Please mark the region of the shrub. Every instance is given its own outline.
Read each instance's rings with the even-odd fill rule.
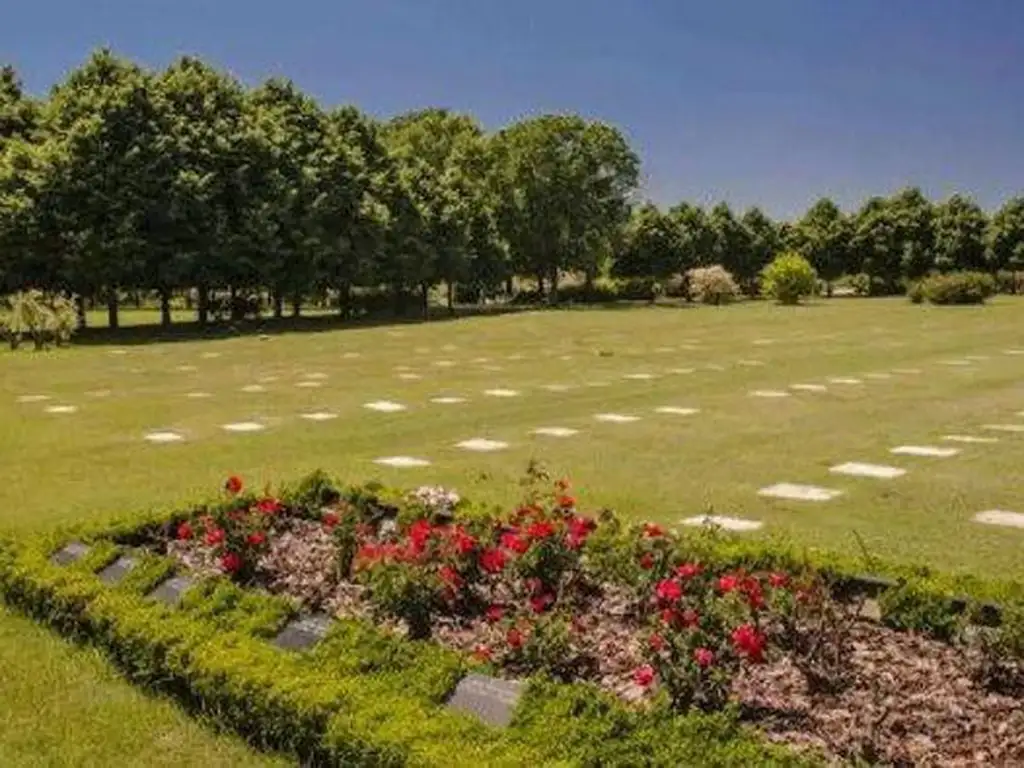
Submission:
[[[718,305],[730,303],[739,296],[739,287],[731,274],[723,267],[719,265],[714,265],[709,267],[696,268],[689,271],[687,275],[691,296],[705,304]]]
[[[767,296],[775,299],[780,303],[790,305],[797,304],[801,299],[814,294],[817,286],[817,275],[811,264],[802,256],[794,252],[789,252],[778,255],[762,272],[762,292]]]
[[[858,273],[850,277],[849,283],[855,294],[855,295],[864,297],[869,296],[882,296],[892,294],[893,290],[882,278],[864,273]]]
[[[0,304],[5,309],[0,319],[0,331],[7,339],[12,349],[17,349],[26,335],[32,339],[36,349],[43,349],[51,343],[61,346],[69,342],[76,326],[77,318],[73,299],[62,296],[48,296],[38,290],[20,292],[6,298]]]
[[[1000,270],[996,276],[996,281],[998,292],[1015,295],[1024,293],[1024,272],[1016,271]]]
[[[941,305],[964,304],[981,304],[995,293],[996,285],[993,276],[983,273],[966,271],[932,275],[924,279],[921,288],[925,298],[932,304]]]
[[[924,287],[922,281],[915,281],[908,284],[906,295],[911,302],[915,304],[921,304],[924,300],[925,296]]]

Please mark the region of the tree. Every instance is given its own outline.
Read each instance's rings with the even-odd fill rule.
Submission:
[[[851,242],[853,253],[852,266],[866,274],[870,280],[870,293],[898,293],[902,264],[901,241],[887,202],[884,198],[874,197],[866,201],[854,218]]]
[[[751,207],[742,215],[741,224],[746,231],[750,261],[750,269],[758,273],[769,264],[782,247],[781,237],[777,226],[759,207]]]
[[[851,228],[848,221],[830,198],[822,198],[812,206],[794,228],[792,237],[794,248],[807,259],[826,284],[827,295],[832,296],[832,283],[846,272],[853,271],[850,256]]]
[[[775,299],[781,304],[790,305],[798,304],[801,298],[813,295],[817,286],[817,276],[813,267],[809,261],[797,252],[786,252],[777,257],[762,271],[762,288],[765,295]]]
[[[673,219],[659,210],[653,203],[647,203],[634,211],[631,219],[625,229],[622,246],[617,254],[613,267],[613,275],[625,277],[640,277],[655,280],[663,280],[688,268],[689,264],[684,263],[680,233]]]
[[[911,187],[900,191],[888,200],[887,210],[895,233],[895,246],[899,253],[901,276],[916,279],[928,272],[934,266],[935,226],[935,208],[924,196],[919,188]]]
[[[1014,272],[1024,270],[1024,197],[1018,196],[1007,201],[990,219],[986,233],[986,255],[990,271],[1007,270]],[[1015,291],[1016,280],[1011,282]]]
[[[756,283],[759,269],[756,264],[752,248],[751,235],[741,222],[737,220],[727,203],[721,201],[712,208],[707,218],[707,223],[711,236],[711,248],[713,263],[720,264],[733,276],[747,295],[756,295]]]
[[[38,123],[38,105],[24,94],[21,82],[12,66],[0,66],[0,153],[8,140],[15,138],[29,138],[36,128]]]
[[[587,273],[588,280],[596,273],[600,257],[607,252],[629,214],[629,200],[638,183],[639,161],[618,130],[601,122],[587,122],[578,116],[545,116],[521,121],[499,132],[493,141],[500,200],[498,212],[499,229],[510,248],[516,272],[536,275],[541,290],[548,278],[554,300],[560,270],[579,269]]]
[[[955,194],[937,207],[935,222],[935,267],[943,272],[952,270],[981,271],[987,269],[985,254],[985,232],[987,223],[985,215],[977,204],[966,196]]]

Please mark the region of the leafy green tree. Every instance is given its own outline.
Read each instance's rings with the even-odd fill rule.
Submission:
[[[888,213],[895,231],[896,247],[899,253],[901,276],[915,280],[927,272],[934,266],[935,230],[935,209],[931,202],[925,197],[919,188],[909,187],[898,192],[887,201]]]
[[[17,137],[28,138],[36,130],[38,123],[38,104],[24,94],[21,82],[12,66],[7,65],[0,67],[0,152],[6,141]]]
[[[762,270],[762,289],[765,295],[775,299],[781,304],[792,305],[798,304],[801,298],[813,295],[817,286],[817,276],[813,267],[809,261],[797,252],[787,252],[781,254]]]
[[[747,234],[750,268],[758,273],[771,262],[774,257],[783,248],[778,227],[759,207],[750,207],[742,216],[741,223]]]
[[[850,250],[852,232],[849,222],[832,200],[828,198],[822,198],[811,207],[793,229],[792,238],[792,246],[807,259],[826,284],[827,295],[832,296],[832,283],[846,272],[851,271]]]
[[[952,270],[979,271],[986,270],[988,266],[985,256],[985,233],[987,222],[985,215],[979,206],[971,199],[963,195],[955,194],[937,207],[935,221],[935,267],[944,272]]]
[[[672,218],[662,212],[653,203],[648,203],[634,210],[631,220],[626,227],[622,243],[613,266],[613,275],[624,277],[635,277],[663,280],[688,268],[683,262],[680,232]]]
[[[868,276],[871,282],[870,293],[898,293],[902,269],[902,253],[900,236],[890,211],[888,201],[880,197],[873,197],[866,201],[854,218],[851,242],[853,253],[853,265]]]
[[[991,271],[1008,270],[1015,272],[1024,270],[1024,197],[1018,196],[1007,201],[990,219],[986,233],[986,253],[988,266]]]
[[[731,273],[746,294],[755,295],[758,269],[752,248],[751,234],[735,216],[726,202],[720,202],[713,207],[706,218],[711,237],[711,250],[713,263],[720,264]]]

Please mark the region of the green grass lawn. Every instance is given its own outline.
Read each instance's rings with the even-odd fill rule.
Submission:
[[[1024,300],[1001,298],[982,308],[915,307],[904,300],[834,300],[791,309],[757,303],[725,308],[646,308],[537,312],[439,323],[202,341],[80,346],[57,352],[0,354],[0,429],[5,483],[0,488],[0,526],[20,532],[206,495],[233,472],[255,485],[290,478],[319,466],[353,482],[376,478],[395,485],[444,484],[478,500],[513,502],[528,459],[541,458],[553,472],[571,475],[584,507],[609,506],[628,514],[672,524],[705,511],[763,521],[763,534],[784,534],[800,542],[856,553],[860,536],[873,554],[994,576],[1024,576],[1024,530],[975,524],[970,517],[987,508],[1024,511],[1019,489],[1024,434],[984,432],[984,423],[1024,423],[1024,356],[1004,353],[1024,346]],[[0,692],[21,732],[6,750],[45,764],[61,763],[63,753],[93,756],[131,736],[184,765],[229,761],[238,748],[196,729],[163,704],[141,705],[143,698],[112,678],[104,666],[18,620],[0,616],[0,654],[29,661],[7,665]],[[99,700],[121,697],[133,703],[121,723],[115,703],[85,709],[41,689],[32,667],[46,668],[56,688],[96,689]],[[782,481],[823,486],[845,492],[828,503],[780,501],[758,497],[758,488]],[[833,476],[828,467],[851,460],[907,468],[906,476],[890,480]],[[73,730],[35,722],[35,710],[98,730],[93,752],[73,739]],[[961,455],[948,458],[892,456],[888,449],[903,444],[958,446]],[[780,400],[751,397],[754,389],[785,389],[793,383],[827,384],[827,392],[798,392]],[[454,444],[472,437],[507,442],[508,448],[488,454],[460,450]],[[431,467],[401,469],[381,467],[373,459],[397,455],[426,458]],[[147,444],[144,433],[169,429],[184,435],[183,443]],[[943,444],[945,434],[996,436],[995,444]],[[262,433],[229,434],[220,425],[246,420],[265,424]],[[372,400],[399,401],[409,410],[382,414],[361,407]],[[534,436],[538,426],[578,429],[571,439]],[[635,423],[599,423],[593,415],[608,412],[639,416]],[[313,422],[299,416],[316,410],[336,413],[336,420]],[[320,388],[296,387],[309,373],[326,375]],[[690,416],[656,413],[663,406],[699,408]],[[464,396],[466,403],[442,405],[429,402],[434,396]],[[77,405],[74,414],[45,413],[50,405]],[[492,388],[516,389],[518,397],[487,397]],[[985,356],[965,367],[943,364],[967,356]],[[18,396],[48,394],[46,402],[17,403]],[[862,378],[860,385],[828,383],[829,377]],[[210,398],[189,399],[189,392],[209,392]],[[260,382],[265,392],[240,391]],[[650,372],[650,381],[623,378]]]

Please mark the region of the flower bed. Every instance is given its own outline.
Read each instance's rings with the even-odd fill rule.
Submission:
[[[720,542],[710,533],[680,538],[654,525],[627,526],[609,512],[593,517],[581,513],[566,481],[547,486],[537,471],[524,504],[509,515],[463,505],[454,493],[426,488],[389,502],[368,491],[340,492],[323,476],[314,476],[282,499],[243,493],[241,480],[230,478],[225,503],[178,520],[148,542],[198,574],[223,574],[342,618],[371,619],[398,636],[433,640],[491,673],[512,678],[539,674],[564,682],[594,683],[639,710],[718,711],[737,706],[741,717],[761,728],[770,738],[832,757],[917,764],[1024,762],[1024,697],[1011,627],[994,643],[975,628],[974,647],[961,647],[861,620],[863,600],[838,601],[826,572],[807,566],[765,569],[722,562]],[[946,604],[910,600],[909,610],[891,612],[890,624],[923,625],[950,640],[961,628]],[[888,601],[889,609],[907,609],[905,588]]]

